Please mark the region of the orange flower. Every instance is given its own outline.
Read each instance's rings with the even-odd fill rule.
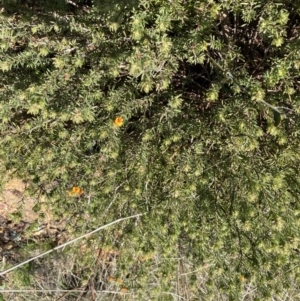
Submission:
[[[85,192],[79,187],[76,186],[74,187],[70,190],[68,191],[68,195],[71,196],[79,196]]]
[[[117,119],[114,120],[114,124],[119,127],[121,127],[123,124],[123,118],[119,116],[115,118]]]
[[[129,290],[125,287],[123,287],[121,290],[122,293],[125,293]]]
[[[109,282],[114,282],[115,278],[114,280],[114,277],[109,277]]]

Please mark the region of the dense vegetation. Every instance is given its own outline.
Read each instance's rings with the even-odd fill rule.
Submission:
[[[300,1],[269,0],[220,1],[212,0],[139,0],[51,1],[35,0],[18,1],[1,1],[0,80],[0,129],[1,137],[0,160],[3,173],[12,172],[29,183],[30,192],[43,198],[59,220],[66,216],[74,237],[118,218],[140,213],[144,215],[106,230],[91,240],[118,253],[116,273],[125,279],[129,300],[188,300],[217,300],[221,297],[238,301],[247,289],[254,291],[253,297],[262,300],[296,290],[300,275],[299,258],[299,202],[300,96],[299,92],[300,46],[299,31]],[[77,264],[85,274],[91,273],[88,260],[79,256]],[[70,247],[70,254],[78,252]]]

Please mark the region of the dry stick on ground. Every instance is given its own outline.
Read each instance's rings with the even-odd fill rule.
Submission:
[[[138,215],[128,216],[130,217],[121,218],[110,223],[100,227],[92,231],[74,239],[58,246],[45,252],[27,260],[17,265],[5,270],[1,272],[0,271],[0,276],[2,276],[8,273],[9,272],[14,270],[38,258],[40,258],[52,252],[60,249],[83,238],[93,234],[99,231],[112,225],[128,219],[135,218],[140,216],[144,214],[136,214]]]
[[[9,289],[2,289],[4,290],[0,290],[0,293],[43,293],[63,293],[61,292],[70,293],[79,293],[86,292],[85,290],[81,289],[64,290],[56,289],[58,290],[53,289],[47,290],[48,289],[36,290],[29,290],[23,289],[19,290]],[[102,293],[120,295],[125,295],[130,294],[130,292],[126,293],[126,292],[115,291],[101,290],[96,290],[93,292],[98,293]],[[172,293],[166,292],[164,293],[169,294],[171,294]]]

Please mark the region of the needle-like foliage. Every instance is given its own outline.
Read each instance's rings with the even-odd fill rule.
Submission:
[[[86,232],[112,220],[142,212],[146,214],[138,221],[131,221],[112,235],[101,235],[101,245],[112,245],[124,253],[119,259],[119,271],[126,270],[131,280],[126,286],[138,300],[174,300],[175,296],[182,296],[188,300],[215,300],[215,291],[231,300],[238,300],[246,287],[254,288],[258,299],[277,296],[299,278],[299,189],[300,109],[299,78],[300,60],[299,19],[300,3],[296,1],[165,0],[95,1],[11,1],[1,1],[0,29],[0,156],[3,172],[10,171],[27,181],[32,192],[46,197],[48,204],[59,216],[74,216],[72,227]],[[205,273],[205,289],[200,289],[198,273],[187,273],[184,283],[190,294],[178,289],[181,280],[171,275],[184,274],[178,267]],[[137,253],[147,257],[156,256],[156,263],[136,264]],[[178,263],[178,257],[186,261]]]

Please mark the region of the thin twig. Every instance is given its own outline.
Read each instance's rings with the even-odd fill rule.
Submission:
[[[53,290],[49,289],[37,290],[25,290],[19,289],[21,290],[7,289],[3,289],[5,290],[0,290],[0,293],[60,293],[64,292],[73,293],[78,293],[87,292],[87,291],[82,289],[72,290]],[[116,294],[120,294],[124,295],[125,294],[130,294],[128,293],[115,291],[99,290],[93,292],[98,293],[107,293]]]
[[[180,299],[187,300],[189,300],[175,293],[167,292],[163,292],[164,294],[168,294],[174,297],[176,297]]]
[[[60,249],[81,239],[88,236],[93,234],[99,231],[112,225],[128,219],[135,218],[140,216],[144,214],[136,214],[138,215],[128,216],[130,217],[121,218],[110,223],[100,227],[90,232],[76,238],[72,240],[58,246],[45,252],[27,260],[17,265],[5,270],[1,272],[0,271],[0,276],[2,276],[8,273],[9,272],[14,270],[38,258],[40,258],[52,252]]]

